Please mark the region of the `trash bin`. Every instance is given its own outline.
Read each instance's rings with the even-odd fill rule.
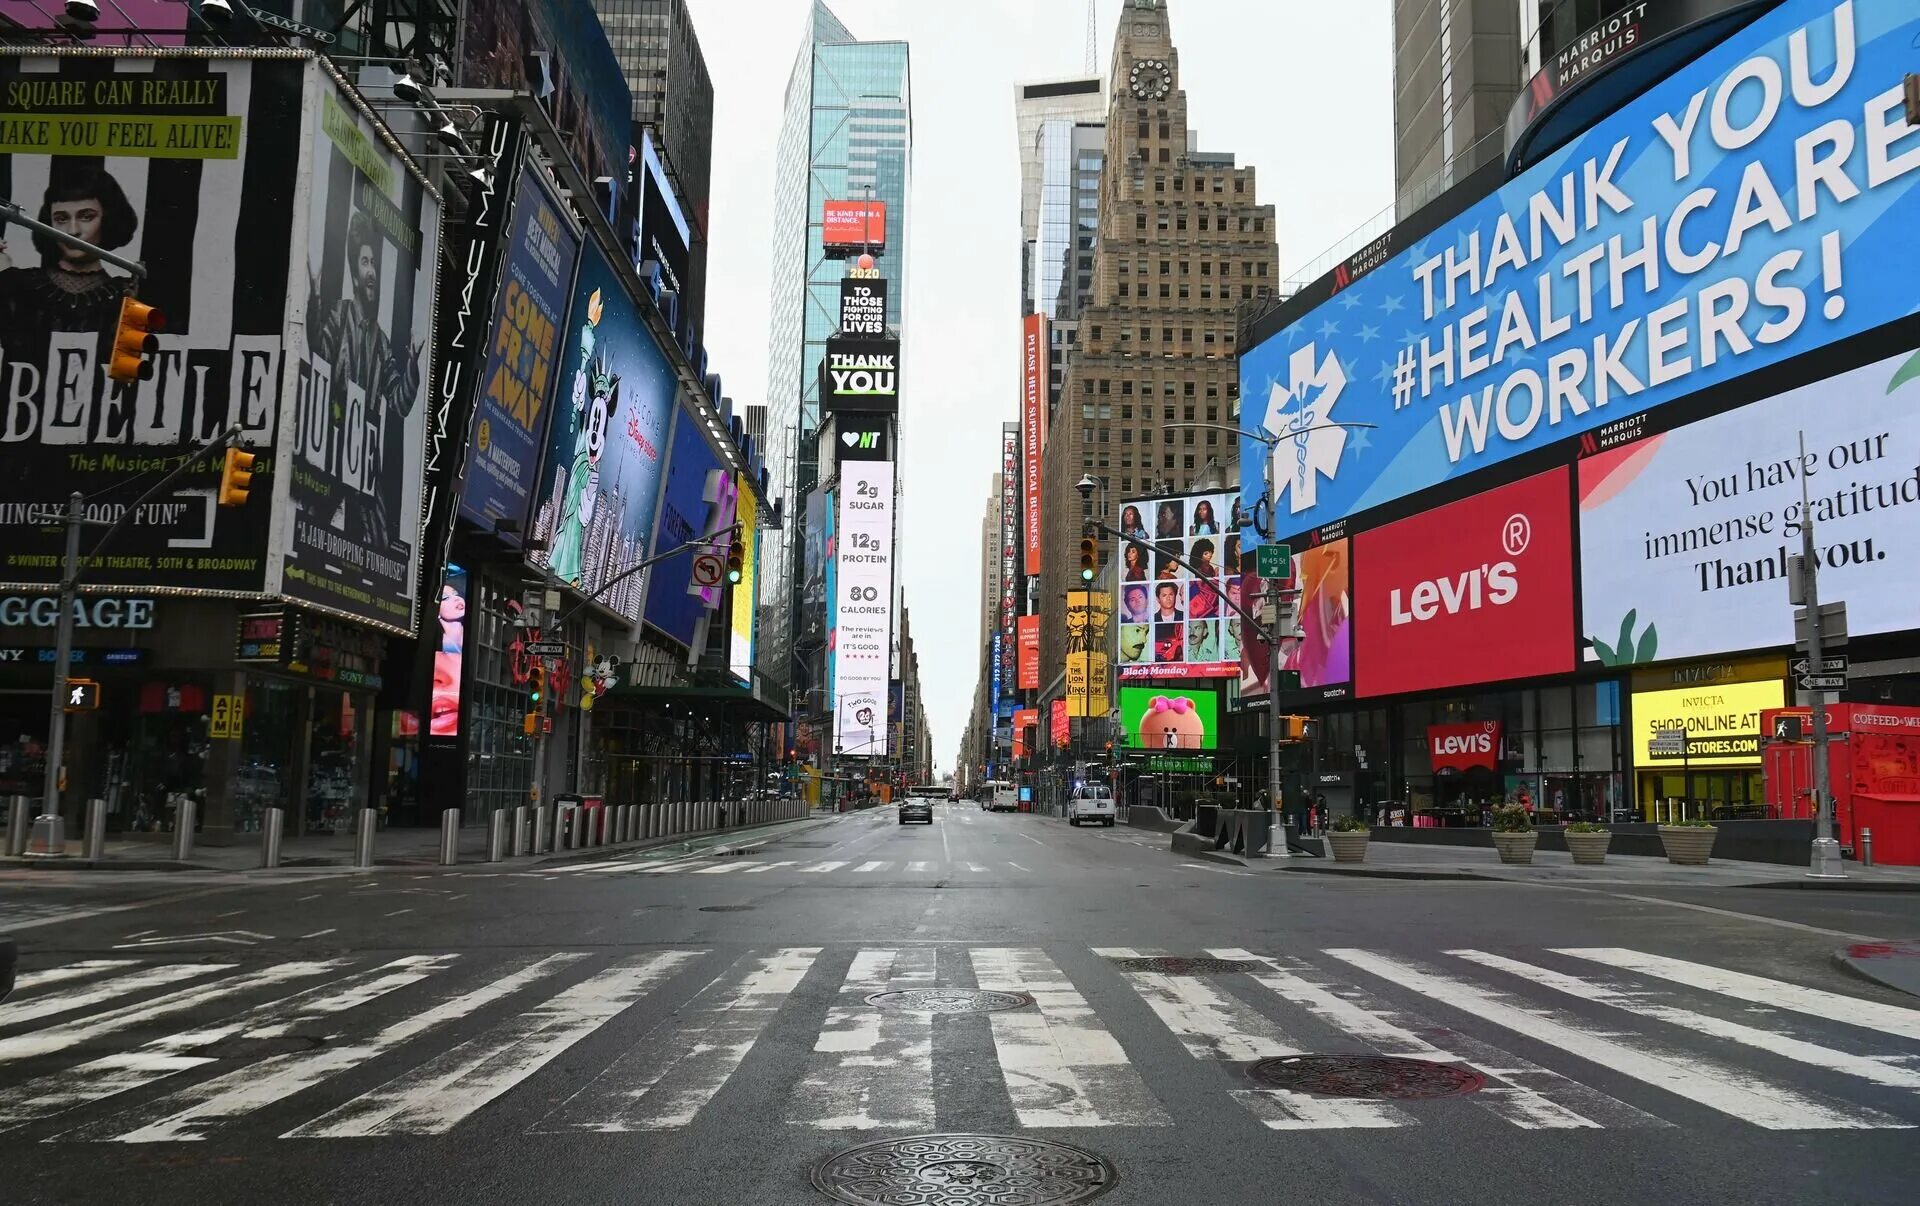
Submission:
[[[25,853],[29,857],[64,857],[66,853],[66,842],[63,817],[57,814],[41,814],[34,819]]]

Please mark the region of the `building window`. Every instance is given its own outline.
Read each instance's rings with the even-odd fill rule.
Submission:
[[[1170,296],[1170,285],[1164,282],[1159,285],[1159,297],[1162,299],[1168,299]]]
[[[1159,124],[1159,136],[1164,139],[1170,137],[1170,123],[1162,120]]]
[[[1203,341],[1205,345],[1211,345],[1215,343],[1215,332],[1211,329],[1204,330],[1204,337]]]
[[[1119,341],[1123,344],[1131,342],[1131,335],[1130,328],[1122,327],[1119,333]]]
[[[1091,421],[1094,417],[1094,406],[1090,403],[1083,403],[1080,408],[1082,420]]]
[[[1133,416],[1133,408],[1131,404],[1122,404],[1121,409],[1121,418],[1124,420],[1131,420]],[[1122,381],[1122,395],[1131,395],[1131,382]]]
[[[1245,191],[1245,177],[1236,176],[1234,180],[1234,192],[1242,195]]]
[[[1170,344],[1173,340],[1173,330],[1170,326],[1161,328],[1162,344]]]
[[[1207,213],[1203,210],[1198,215],[1198,230],[1204,232],[1209,230],[1209,219]]]
[[[1167,260],[1161,260],[1159,263],[1159,275],[1164,276],[1170,275],[1170,270],[1171,262]]]
[[[1099,379],[1097,383],[1097,393],[1100,395],[1107,395],[1110,391],[1110,379]]]
[[[1264,218],[1260,217],[1255,217],[1253,221],[1253,227],[1255,233],[1263,233],[1265,228]]]
[[[1131,396],[1133,392],[1133,384],[1131,380],[1121,380],[1121,387],[1120,391],[1122,396]]]
[[[1130,294],[1129,282],[1121,281],[1117,287],[1117,296],[1120,298],[1127,298]]]
[[[1218,432],[1209,429],[1205,434],[1205,443],[1208,445],[1216,445],[1218,442]]]
[[[1269,266],[1267,262],[1261,261],[1256,266],[1256,273],[1258,276],[1265,277],[1269,275]]]
[[[1218,408],[1214,405],[1208,405],[1205,409],[1205,417],[1207,421],[1218,421]],[[1210,386],[1207,392],[1209,396],[1214,396],[1214,388]]]
[[[1252,296],[1252,289],[1250,285],[1242,285],[1240,288],[1240,295],[1242,300],[1250,300]]]
[[[1154,179],[1154,191],[1157,193],[1165,193],[1165,176],[1157,173]]]
[[[1191,398],[1195,395],[1195,382],[1189,379],[1182,383],[1182,393],[1184,397]],[[1190,403],[1186,409],[1186,416],[1189,420],[1193,418],[1193,408]]]
[[[1190,428],[1183,430],[1181,444],[1189,446],[1193,445],[1195,432]]]
[[[1192,341],[1192,328],[1188,327],[1182,327],[1180,337],[1182,342],[1189,343]]]
[[[1189,299],[1189,286],[1184,281],[1179,284],[1177,294],[1180,299]]]
[[[1160,147],[1158,153],[1158,161],[1162,163],[1170,163],[1170,153],[1169,149],[1165,147]]]
[[[1175,229],[1179,231],[1186,231],[1188,228],[1188,220],[1184,210],[1176,215],[1175,225]]]
[[[1187,455],[1183,457],[1183,468],[1190,471],[1195,468],[1195,457],[1191,455]]]
[[[1203,300],[1212,300],[1212,289],[1210,285],[1202,284],[1200,291],[1200,298]]]
[[[1185,276],[1190,274],[1190,261],[1179,261],[1179,274]]]
[[[1157,214],[1156,227],[1158,231],[1163,232],[1168,231],[1168,216],[1164,213]]]
[[[1141,139],[1145,139],[1149,137],[1150,124],[1146,121],[1139,121],[1137,124],[1137,137]]]
[[[1203,277],[1211,276],[1212,262],[1202,260],[1200,266],[1200,270]]]
[[[1098,324],[1092,324],[1090,330],[1090,338],[1097,342],[1101,337],[1102,327]],[[1069,340],[1071,341],[1073,332],[1069,331]]]
[[[1129,445],[1133,443],[1133,431],[1130,429],[1123,429],[1121,433],[1121,443],[1124,445]]]
[[[1185,179],[1184,175],[1175,175],[1173,182],[1175,192],[1184,192],[1184,183]]]

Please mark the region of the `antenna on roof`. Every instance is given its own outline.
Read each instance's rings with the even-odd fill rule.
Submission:
[[[1098,0],[1088,0],[1085,45],[1085,68],[1089,76],[1097,71],[1097,14]]]

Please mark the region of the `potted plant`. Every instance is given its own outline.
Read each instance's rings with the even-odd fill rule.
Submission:
[[[1502,863],[1517,865],[1530,865],[1537,841],[1537,834],[1533,827],[1531,815],[1525,808],[1514,805],[1494,809],[1492,815],[1493,841]]]
[[[1567,825],[1564,831],[1565,841],[1575,864],[1586,865],[1603,865],[1610,842],[1610,831],[1598,823],[1587,821],[1578,821]]]
[[[1682,865],[1707,865],[1717,834],[1717,827],[1702,818],[1660,824],[1659,833],[1670,863]]]
[[[1370,826],[1358,817],[1344,815],[1334,819],[1326,836],[1336,863],[1360,863],[1364,861],[1370,837]]]

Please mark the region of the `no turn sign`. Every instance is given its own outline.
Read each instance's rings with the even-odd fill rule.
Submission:
[[[704,587],[718,586],[725,575],[725,566],[720,557],[710,554],[700,554],[693,559],[691,578],[695,584]]]

